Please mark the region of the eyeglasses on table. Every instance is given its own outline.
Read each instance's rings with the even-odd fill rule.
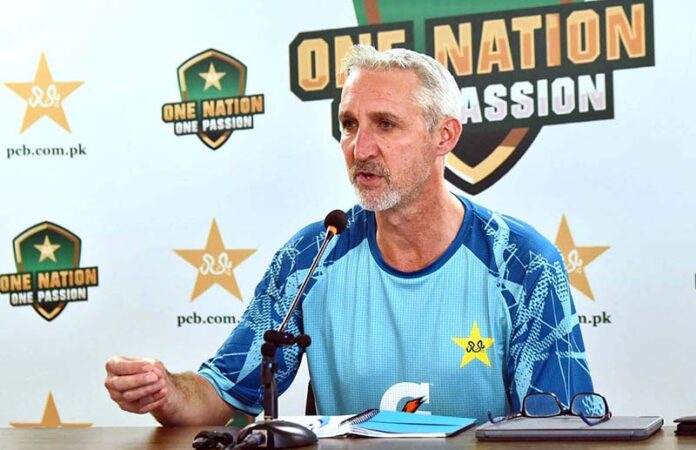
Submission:
[[[554,393],[547,392],[528,393],[524,398],[521,411],[506,416],[498,417],[493,417],[489,410],[488,416],[490,423],[498,423],[508,420],[520,417],[537,418],[546,418],[566,415],[577,416],[589,426],[593,426],[611,419],[611,414],[606,399],[602,395],[592,392],[587,392],[577,393],[572,399],[567,409]]]

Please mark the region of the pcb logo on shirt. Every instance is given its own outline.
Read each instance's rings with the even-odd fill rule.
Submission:
[[[178,77],[181,102],[163,104],[162,109],[162,121],[173,124],[174,132],[177,136],[197,135],[202,142],[214,151],[224,144],[235,130],[252,129],[254,125],[254,115],[264,113],[264,94],[245,95],[247,80],[247,67],[239,60],[218,50],[208,49],[184,61],[178,68]]]
[[[462,108],[459,115],[464,131],[454,150],[446,158],[445,179],[468,194],[477,194],[499,181],[517,162],[532,144],[543,126],[614,118],[613,71],[654,65],[653,16],[653,0],[610,0],[590,2],[575,0],[533,0],[479,1],[472,0],[429,2],[416,0],[352,0],[359,27],[302,32],[289,45],[291,91],[303,101],[332,99],[333,135],[338,140],[340,136],[338,113],[341,91],[346,78],[340,63],[353,44],[369,44],[381,51],[393,48],[408,48],[432,56],[451,72],[460,89]]]
[[[59,225],[46,221],[33,226],[19,234],[13,241],[16,268],[18,273],[0,274],[0,293],[9,294],[11,306],[30,306],[47,321],[52,321],[65,309],[67,304],[73,302],[88,301],[88,288],[98,286],[98,267],[79,268],[82,245],[81,239],[75,234]]]

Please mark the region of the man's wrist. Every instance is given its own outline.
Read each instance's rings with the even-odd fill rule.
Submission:
[[[170,381],[165,385],[168,391],[165,395],[165,400],[163,404],[151,412],[154,418],[163,425],[182,425],[182,418],[180,417],[185,405],[182,401],[180,393],[181,393],[179,375],[167,372],[165,375]]]

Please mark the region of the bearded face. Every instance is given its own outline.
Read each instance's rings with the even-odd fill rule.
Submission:
[[[421,86],[415,74],[404,70],[382,71],[360,71],[350,73],[343,90],[339,112],[339,117],[342,126],[341,145],[347,165],[350,180],[355,189],[361,206],[372,211],[383,211],[405,204],[419,195],[437,165],[432,143],[433,139],[423,117],[421,108],[415,101],[412,94]]]

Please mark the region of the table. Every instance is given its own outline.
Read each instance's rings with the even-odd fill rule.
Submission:
[[[196,427],[165,428],[161,427],[122,427],[104,428],[94,427],[79,429],[0,429],[0,449],[5,450],[182,450],[190,450],[193,437],[204,428]],[[454,437],[446,439],[374,439],[366,438],[334,439],[322,439],[317,447],[305,447],[306,449],[335,450],[389,449],[401,450],[414,448],[429,449],[475,449],[479,450],[526,449],[612,449],[640,449],[644,450],[696,448],[696,436],[674,436],[674,427],[665,427],[646,441],[595,442],[580,441],[570,442],[478,442],[475,437],[474,430],[468,430]]]

